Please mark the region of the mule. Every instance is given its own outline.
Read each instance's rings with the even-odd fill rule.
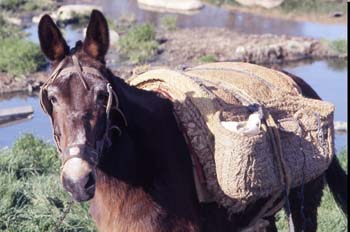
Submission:
[[[47,58],[51,61],[53,72],[41,91],[41,104],[51,119],[56,145],[62,162],[61,179],[64,188],[76,202],[90,201],[90,213],[99,231],[236,231],[246,226],[259,210],[267,199],[263,199],[251,205],[242,213],[230,215],[228,211],[216,203],[200,203],[197,198],[193,177],[190,155],[184,138],[173,115],[172,103],[153,92],[143,90],[130,86],[111,72],[105,65],[105,56],[108,50],[109,42],[108,26],[106,20],[101,12],[94,10],[91,15],[84,42],[78,41],[74,48],[70,49],[57,26],[48,15],[42,17],[39,24],[39,36],[41,49]],[[316,231],[317,221],[316,212],[320,202],[325,178],[338,203],[347,214],[347,176],[340,166],[335,156],[329,168],[322,176],[302,187],[293,188],[289,197],[294,222],[297,231]],[[296,76],[290,76],[298,83],[306,97],[319,98],[309,85]],[[274,215],[266,219],[270,222],[267,231],[276,231]],[[304,194],[300,195],[302,189]]]

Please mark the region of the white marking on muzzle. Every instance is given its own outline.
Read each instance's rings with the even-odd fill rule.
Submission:
[[[88,163],[84,160],[80,158],[76,157],[73,158],[67,161],[63,167],[62,172],[62,178],[63,176],[70,179],[74,182],[76,182],[87,175],[92,171],[92,169]]]
[[[71,156],[78,155],[80,151],[80,148],[78,147],[71,147],[70,149],[69,147],[68,155]]]

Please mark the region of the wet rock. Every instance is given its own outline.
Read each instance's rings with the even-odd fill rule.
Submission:
[[[67,21],[72,20],[77,17],[82,16],[88,16],[90,15],[92,10],[96,9],[101,11],[102,9],[101,7],[94,5],[75,4],[73,5],[64,5],[57,9],[56,13],[55,11],[54,13],[59,21]]]
[[[284,0],[235,0],[242,5],[249,6],[259,6],[270,9],[278,6],[282,4]]]
[[[267,44],[260,43],[237,47],[235,53],[234,59],[246,62],[263,63],[279,63],[285,60],[299,60],[307,58],[312,58],[315,45],[318,41],[302,39],[294,38],[289,39],[283,41],[278,38],[271,38],[271,43]]]
[[[12,107],[10,108],[0,109],[0,125],[2,126],[8,123],[18,121],[22,119],[22,120],[28,118],[32,118],[34,110],[33,110],[32,106],[28,105],[29,106]]]
[[[227,29],[217,28],[192,28],[190,29],[179,29],[174,32],[166,32],[163,36],[167,41],[160,45],[160,49],[164,49],[164,53],[160,54],[156,64],[160,63],[172,67],[176,67],[180,65],[195,65],[200,63],[200,58],[207,55],[211,55],[215,56],[217,61],[239,61],[256,63],[260,64],[273,63],[279,63],[287,61],[295,61],[307,58],[317,58],[340,57],[323,43],[320,40],[300,37],[286,36],[280,36],[268,34],[260,35],[250,35],[238,33]]]
[[[19,26],[23,25],[22,24],[22,20],[21,18],[11,17],[4,17],[4,20],[8,23],[13,24]]]
[[[159,8],[174,10],[183,11],[192,11],[200,9],[204,6],[199,0],[138,0],[138,3],[144,5],[152,7]]]
[[[347,122],[337,121],[335,121],[334,124],[334,128],[336,132],[336,133],[340,133],[348,131],[347,130]]]
[[[18,92],[27,92],[25,93],[35,92],[40,90],[40,87],[47,79],[48,74],[45,72],[37,72],[25,76],[19,77],[15,77],[9,74],[4,73],[0,73],[0,95],[3,94],[13,93]]]
[[[102,9],[101,7],[94,5],[76,4],[72,4],[70,5],[64,5],[60,7],[54,12],[45,12],[41,14],[38,16],[34,16],[31,20],[35,23],[39,23],[39,22],[41,18],[44,14],[48,14],[57,22],[70,23],[70,22],[78,20],[79,17],[85,17],[83,16],[89,17],[91,13],[92,10],[96,9],[101,11]]]
[[[334,11],[331,15],[331,17],[342,17],[343,16],[343,12],[339,11],[335,12]]]

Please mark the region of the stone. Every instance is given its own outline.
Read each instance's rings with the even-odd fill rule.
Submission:
[[[22,24],[22,20],[21,18],[11,17],[6,17],[8,16],[4,17],[4,20],[9,23],[12,24],[19,26],[23,25]]]
[[[64,5],[57,9],[57,11],[53,13],[56,15],[57,20],[63,21],[67,21],[73,19],[78,15],[90,15],[92,11],[92,10],[96,9],[102,11],[101,7],[94,5],[74,4],[70,5]]]
[[[335,11],[337,12],[333,12],[331,15],[331,17],[342,17],[343,16],[343,12],[339,11]]]
[[[347,124],[348,126],[347,122],[337,121],[335,121],[334,124],[334,128],[337,134],[338,131],[338,133],[341,132],[346,132],[347,130]]]
[[[253,6],[255,5],[270,9],[278,6],[282,4],[284,0],[235,0],[242,5],[249,6]]]
[[[102,8],[98,6],[94,5],[76,4],[72,4],[68,5],[64,5],[60,7],[54,12],[44,12],[41,14],[32,18],[32,22],[35,23],[39,23],[40,20],[43,15],[48,14],[53,18],[56,22],[59,21],[65,22],[73,20],[78,16],[88,16],[91,14],[92,10],[96,9],[102,11]]]
[[[204,5],[198,0],[138,0],[138,3],[141,4],[146,5],[151,7],[168,9],[172,10],[185,11],[192,11],[201,9]]]

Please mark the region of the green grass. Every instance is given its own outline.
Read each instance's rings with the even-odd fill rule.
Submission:
[[[12,149],[2,150],[0,154],[0,231],[19,231],[23,232],[36,231],[52,231],[56,223],[59,219],[63,211],[69,200],[68,194],[64,191],[59,182],[59,172],[60,162],[54,147],[30,135],[25,135],[16,142]],[[60,228],[60,231],[96,231],[88,212],[88,208],[87,204],[75,204]]]
[[[177,16],[171,15],[167,15],[162,17],[160,23],[162,28],[163,28],[168,31],[172,31],[176,30],[177,26]]]
[[[327,232],[331,231],[338,232],[343,232],[347,231],[347,220],[341,210],[337,205],[331,193],[327,187],[323,190],[323,195],[320,207],[318,209],[318,232]],[[278,231],[288,231],[288,227],[285,213],[281,210],[276,216],[276,222]],[[347,150],[345,149],[339,153],[338,157],[341,164],[345,171],[348,166],[347,154]]]
[[[200,57],[199,56],[199,61],[203,63],[217,62],[215,61],[217,61],[217,57],[215,55],[211,54],[206,54],[208,55],[204,55]]]
[[[24,0],[0,0],[0,9],[10,11],[14,11],[18,9],[20,7],[25,4],[26,1]]]
[[[27,0],[25,4],[22,6],[22,10],[27,11],[31,11],[29,12],[36,11],[43,11],[52,10],[55,6],[54,1],[52,0]]]
[[[143,63],[151,59],[155,55],[158,48],[158,43],[155,39],[156,34],[155,30],[153,26],[149,24],[140,24],[142,25],[137,25],[133,27],[125,34],[120,38],[119,45],[119,49],[122,55],[126,56],[132,63]]]
[[[59,180],[59,170],[60,164],[55,147],[38,139],[31,135],[25,135],[18,139],[12,148],[0,151],[0,231],[19,231],[23,232],[42,231],[52,231],[63,211],[69,201],[69,196],[63,189]],[[318,232],[327,232],[331,231],[338,232],[346,231],[347,227],[347,221],[336,205],[332,195],[326,187],[323,194],[321,206],[318,210]],[[75,204],[62,225],[60,231],[97,231],[89,215],[87,204]],[[286,222],[284,212],[279,212],[276,217],[279,231],[288,231],[288,227]],[[343,168],[347,169],[347,150],[342,150],[338,156]]]
[[[38,70],[46,63],[44,58],[38,46],[32,42],[24,39],[18,38],[6,38],[1,41],[0,46],[0,72],[5,72],[17,76],[22,74],[26,74],[34,72]]]

